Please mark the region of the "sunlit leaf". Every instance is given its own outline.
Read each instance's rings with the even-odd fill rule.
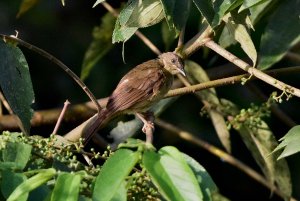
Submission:
[[[231,12],[226,15],[223,19],[226,23],[225,25],[229,32],[234,38],[234,39],[240,43],[241,47],[244,51],[249,57],[252,61],[253,62],[253,66],[255,66],[257,59],[257,54],[256,49],[253,43],[250,35],[247,29],[246,24],[246,16],[244,15],[238,14],[235,12]]]
[[[295,126],[289,130],[287,134],[278,141],[282,141],[281,142],[274,150],[273,153],[283,149],[283,151],[278,158],[278,160],[283,158],[294,154],[300,152],[300,126],[298,125],[299,126]]]
[[[125,25],[129,19],[133,12],[135,7],[137,7],[137,1],[129,1],[125,7],[121,11],[116,21],[115,26],[113,33],[112,40],[113,43],[119,42],[123,42],[128,40],[138,29],[138,27],[129,27],[125,26]]]
[[[261,40],[260,49],[259,53],[260,59],[258,63],[258,68],[263,70],[271,67],[275,63],[279,61],[287,52],[291,47],[300,41],[300,25],[299,14],[300,0],[290,0],[288,1],[282,1],[275,12],[271,15]]]
[[[87,77],[94,66],[103,56],[105,56],[108,51],[113,47],[112,42],[112,35],[114,27],[115,19],[110,13],[107,13],[107,14],[103,16],[101,21],[102,21],[100,26],[98,26],[94,27],[93,34],[93,40],[85,54],[82,66],[81,73],[81,79],[83,80]]]
[[[130,150],[126,149],[120,149],[114,153],[104,164],[99,174],[96,179],[95,184],[93,191],[93,201],[109,201],[117,193],[119,188],[124,181],[126,176],[130,173],[137,162],[140,156],[140,152],[134,152]]]
[[[35,189],[45,183],[49,180],[56,174],[56,170],[52,168],[47,169],[39,170],[39,173],[32,177],[26,180],[17,187],[9,197],[7,200],[8,201],[18,201],[18,198],[23,195]]]
[[[251,12],[250,18],[253,24],[256,24],[261,18],[262,17],[267,13],[273,8],[272,5],[272,3],[275,1],[273,0],[268,0],[264,1],[264,2],[251,7],[250,8],[250,14]]]
[[[198,92],[195,92],[196,95],[200,97],[203,102],[206,102],[212,104],[213,106],[208,108],[207,111],[213,123],[215,129],[220,140],[222,144],[229,153],[231,151],[230,134],[227,128],[227,126],[224,118],[216,109],[217,107],[220,103],[215,90],[214,88],[209,88],[211,89],[202,90]],[[186,61],[185,62],[185,70],[188,76],[189,81],[194,84],[201,83],[209,81],[209,78],[206,73],[204,69],[198,64],[192,61],[188,60]]]
[[[162,4],[161,4],[160,0],[144,0],[142,1],[136,0],[133,1],[137,1],[137,3],[130,17],[126,23],[125,24],[126,27],[136,27],[141,28],[151,26],[159,22],[165,17]]]
[[[30,127],[30,121],[33,115],[33,111],[30,107],[34,100],[34,94],[31,80],[28,65],[24,56],[20,49],[10,44],[6,44],[1,39],[0,44],[0,85],[5,97],[14,113],[19,117],[22,123],[24,132],[29,133]]]
[[[209,201],[209,200],[213,201],[212,196],[214,193],[218,193],[218,189],[216,185],[209,174],[203,166],[199,164],[196,160],[189,156],[185,154],[183,154],[183,156],[185,160],[188,164],[194,173],[200,186],[204,198],[203,200]]]
[[[271,1],[269,0],[244,0],[243,3],[239,9],[238,13],[239,12],[241,12],[254,6],[256,6],[263,3],[267,1]]]
[[[22,2],[18,12],[17,17],[18,18],[29,10],[38,3],[39,0],[22,0]]]
[[[70,201],[78,200],[79,190],[81,178],[81,176],[77,174],[71,173],[63,173],[58,176],[58,177],[51,196],[51,201],[55,201],[59,200]]]
[[[181,153],[174,147],[164,147],[159,150],[159,154],[152,151],[145,151],[143,158],[143,163],[152,180],[157,187],[160,193],[168,200],[185,201],[202,200],[203,198],[200,188],[193,172],[188,165],[184,159]]]

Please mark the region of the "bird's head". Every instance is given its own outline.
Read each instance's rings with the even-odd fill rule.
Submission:
[[[179,73],[183,75],[184,76],[186,76],[184,70],[184,65],[182,60],[176,53],[172,52],[167,52],[160,55],[159,54],[159,59],[163,64],[165,69],[169,71],[172,75]]]

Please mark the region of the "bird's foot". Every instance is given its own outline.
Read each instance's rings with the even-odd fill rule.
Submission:
[[[152,113],[148,113],[140,114],[142,113],[137,113],[137,115],[141,120],[144,124],[142,130],[146,135],[146,143],[152,144],[153,138],[153,133],[155,128],[154,125],[153,120],[154,122],[154,115]]]

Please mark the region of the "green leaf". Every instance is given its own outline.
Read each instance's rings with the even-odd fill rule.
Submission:
[[[95,7],[99,4],[105,1],[106,0],[98,0],[94,3],[93,8]]]
[[[176,0],[174,7],[173,14],[173,18],[174,24],[177,30],[181,31],[182,29],[185,25],[189,16],[190,10],[191,1],[180,0]]]
[[[16,187],[26,180],[26,176],[22,173],[15,173],[11,171],[5,170],[1,172],[1,191],[4,197],[7,198],[8,198],[10,194],[14,191]],[[18,201],[26,201],[28,197],[28,193],[26,193],[24,194],[18,198]]]
[[[141,28],[151,26],[161,21],[165,16],[162,4],[161,4],[160,0],[142,0],[144,1],[137,0],[133,0],[137,2],[131,15],[127,22],[125,24],[126,27],[136,27]]]
[[[196,160],[189,156],[185,154],[183,154],[184,159],[192,170],[197,179],[203,195],[204,196],[203,200],[209,201],[207,200],[213,200],[212,197],[213,194],[218,192],[218,189],[211,177],[203,166],[199,164]]]
[[[73,173],[63,173],[58,176],[58,177],[54,188],[51,197],[51,201],[55,201],[59,200],[70,201],[78,200],[79,190],[81,178],[81,176]]]
[[[124,42],[128,40],[138,29],[138,27],[129,27],[125,26],[125,25],[129,19],[133,12],[135,7],[137,6],[137,1],[129,1],[125,7],[120,13],[116,21],[115,26],[113,33],[112,39],[112,43],[120,42]]]
[[[113,46],[111,40],[112,42],[112,35],[114,27],[113,25],[115,22],[115,18],[109,13],[107,13],[107,14],[103,16],[101,21],[102,21],[101,25],[99,26],[94,27],[93,32],[93,40],[85,54],[82,66],[81,73],[81,79],[83,80],[87,78],[90,72],[94,66]]]
[[[127,183],[123,182],[118,189],[118,190],[114,195],[112,199],[109,201],[127,201],[127,193],[126,184]]]
[[[211,26],[213,25],[213,20],[215,13],[214,8],[213,10],[213,5],[211,0],[193,0],[193,2],[202,15]]]
[[[27,144],[21,143],[16,143],[18,142],[12,143],[14,142],[8,142],[6,145],[5,149],[1,150],[0,167],[0,169],[12,169],[23,170],[25,167],[27,163],[30,158],[31,154],[32,146]]]
[[[239,9],[238,13],[239,12],[241,12],[245,10],[258,5],[263,3],[267,1],[271,1],[269,0],[244,0],[243,3]]]
[[[50,169],[46,169],[40,170],[38,174],[26,180],[17,187],[9,197],[7,200],[8,201],[17,201],[19,197],[35,189],[45,183],[49,180],[56,174],[56,170],[52,168],[48,168]]]
[[[111,200],[113,196],[117,193],[119,188],[122,184],[126,178],[137,162],[140,156],[140,153],[125,149],[120,149],[115,152],[104,164],[99,174],[96,179],[94,188],[93,193],[93,201],[107,201]]]
[[[278,1],[271,0],[267,0],[262,3],[258,4],[254,6],[249,9],[251,14],[250,17],[251,20],[253,24],[255,24],[260,21],[261,18],[266,14],[271,10],[273,9],[273,7],[272,5]]]
[[[177,1],[173,0],[160,0],[164,13],[165,18],[168,26],[170,30],[174,29],[176,28],[174,24],[173,18],[173,14],[175,3]]]
[[[209,88],[211,89],[202,90],[198,92],[194,92],[202,101],[207,102],[213,105],[213,107],[208,108],[207,111],[212,121],[217,134],[222,144],[229,153],[231,151],[230,134],[227,128],[226,122],[224,118],[216,108],[218,108],[218,106],[222,107],[219,100],[215,89],[213,88]],[[198,64],[192,61],[186,59],[185,64],[185,70],[189,80],[191,83],[196,84],[205,82],[209,81],[209,78],[204,69]]]
[[[18,18],[29,10],[38,3],[39,0],[22,0],[22,2],[18,12],[17,17]]]
[[[294,154],[300,152],[300,125],[297,125],[290,129],[286,135],[280,139],[281,143],[276,147],[272,153],[276,152],[282,149],[283,149],[283,151],[278,158],[278,160],[283,158]]]
[[[214,5],[214,10],[215,14],[211,23],[212,27],[215,27],[220,24],[224,16],[230,11],[231,11],[231,7],[232,9],[236,3],[240,1],[238,0],[226,0],[222,1],[215,1],[213,7]]]
[[[29,71],[28,65],[24,56],[20,49],[14,46],[7,44],[0,40],[0,85],[5,97],[14,113],[19,117],[23,125],[24,132],[29,133],[30,127],[30,122],[33,112],[30,106],[34,100],[34,94]]]
[[[166,22],[163,22],[162,25],[162,35],[163,41],[165,45],[165,49],[168,50],[169,50],[174,41],[175,41],[176,37],[176,33],[174,29],[169,29],[169,28]]]
[[[168,200],[177,200],[175,201],[187,200],[191,201],[196,200],[202,200],[203,198],[200,188],[193,172],[188,165],[184,159],[181,153],[174,147],[167,146],[159,150],[159,154],[152,151],[145,151],[143,158],[143,164],[151,177],[153,182],[157,187],[160,193]]]
[[[246,24],[247,15],[238,14],[237,12],[231,12],[226,15],[223,19],[226,23],[226,25],[225,25],[229,32],[234,38],[237,41],[241,44],[241,47],[248,56],[252,61],[253,62],[253,66],[255,66],[257,59],[257,54],[256,49],[253,43],[250,35],[247,29]]]
[[[284,1],[279,5],[277,9],[272,15],[269,20],[264,33],[262,36],[259,53],[260,59],[258,63],[258,69],[264,70],[270,68],[272,65],[280,60],[290,48],[300,41],[300,25],[299,14],[300,0],[287,0],[289,1]]]

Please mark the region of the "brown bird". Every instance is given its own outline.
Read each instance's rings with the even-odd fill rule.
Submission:
[[[180,57],[173,52],[162,53],[157,59],[147,61],[137,66],[127,73],[120,81],[116,88],[110,96],[105,109],[102,110],[94,122],[87,130],[84,137],[86,143],[90,140],[96,131],[97,131],[111,119],[121,114],[135,114],[144,122],[143,132],[145,132],[148,126],[154,128],[152,122],[145,118],[146,117],[145,112],[155,103],[162,99],[172,85],[173,81],[173,75],[179,73],[185,76],[183,63]]]

